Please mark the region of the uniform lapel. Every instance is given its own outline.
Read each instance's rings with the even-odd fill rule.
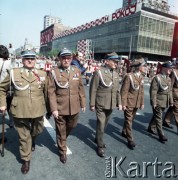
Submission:
[[[112,80],[112,78],[113,80],[112,75],[109,69],[105,69],[103,73],[103,75]]]
[[[73,68],[70,68],[70,78],[68,79],[72,80],[76,73],[75,72]]]
[[[34,73],[35,72],[31,72],[32,74],[32,76],[30,80],[29,77],[28,78],[27,73],[25,69],[21,72],[21,77],[27,81],[31,83],[32,82],[36,80],[37,78]]]
[[[32,73],[32,77],[30,81],[30,82],[34,82],[38,77],[36,76],[34,72],[30,72]]]
[[[69,75],[68,74],[64,69],[60,68],[59,67],[59,72],[56,72],[61,74],[58,76],[61,76],[65,78],[65,79],[69,79]]]
[[[21,77],[27,81],[30,82],[26,72],[24,69],[21,73]]]
[[[168,79],[161,76],[161,81],[168,85]]]

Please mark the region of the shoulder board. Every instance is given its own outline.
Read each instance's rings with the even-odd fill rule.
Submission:
[[[77,66],[73,65],[70,66],[75,70],[75,69],[80,70]]]

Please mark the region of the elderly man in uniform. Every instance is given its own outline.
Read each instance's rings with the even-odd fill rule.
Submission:
[[[12,69],[5,79],[1,82],[0,87],[0,111],[5,112],[7,107],[6,100],[6,95],[10,85],[12,85],[14,89],[14,94],[11,105],[11,112],[14,119],[14,124],[19,136],[19,140],[20,144],[19,146],[21,158],[23,160],[23,164],[20,171],[24,174],[27,174],[30,168],[31,151],[35,149],[35,138],[42,132],[43,128],[43,116],[46,110],[45,105],[45,95],[47,92],[47,86],[46,88],[47,83],[46,74],[44,71],[35,69],[34,68],[36,60],[36,53],[29,51],[25,51],[22,56],[23,68]]]
[[[105,67],[103,67],[99,70],[96,70],[91,80],[89,93],[90,97],[90,110],[94,112],[96,110],[97,121],[96,134],[95,141],[97,144],[97,152],[98,156],[103,157],[105,156],[104,148],[106,147],[103,141],[103,136],[109,120],[111,116],[113,109],[117,107],[118,107],[120,111],[122,109],[120,95],[120,91],[119,76],[117,72],[115,71],[117,64],[118,59],[118,55],[114,52],[113,53],[107,54],[105,60]]]
[[[66,155],[67,151],[66,141],[73,128],[77,125],[77,122],[79,118],[79,112],[81,107],[83,112],[85,112],[86,106],[86,100],[85,93],[80,70],[74,66],[71,66],[72,56],[72,52],[66,48],[59,52],[58,57],[58,58],[60,62],[60,66],[53,69],[50,74],[49,77],[48,95],[49,99],[50,108],[55,120],[56,130],[56,136],[58,148],[59,150],[60,160],[62,163],[66,163],[67,159]]]
[[[168,109],[165,115],[163,122],[163,126],[167,128],[173,129],[173,126],[171,126],[171,120],[174,116],[175,120],[175,121],[177,128],[177,134],[178,132],[178,60],[176,60],[175,65],[176,65],[171,73],[171,78],[172,88],[172,92],[174,104],[173,107],[171,105]]]
[[[124,115],[125,119],[123,128],[122,132],[122,136],[126,138],[127,138],[128,143],[128,147],[133,150],[136,145],[133,138],[132,131],[132,123],[135,117],[138,108],[142,110],[143,108],[144,110],[144,87],[143,85],[144,83],[142,74],[145,74],[146,70],[145,66],[145,62],[143,58],[142,57],[138,57],[131,63],[132,72],[129,73],[125,75],[125,78],[124,78],[122,83],[121,92],[122,108],[124,112]]]
[[[148,131],[149,132],[152,134],[156,134],[155,127],[157,130],[158,135],[159,137],[159,141],[162,143],[166,143],[164,142],[168,140],[167,139],[164,135],[162,127],[162,117],[164,109],[170,106],[173,106],[173,102],[172,91],[171,80],[169,76],[172,70],[172,63],[170,62],[165,62],[162,66],[161,72],[154,77],[151,84],[150,91],[150,100],[152,107],[153,112],[153,116],[149,124]]]

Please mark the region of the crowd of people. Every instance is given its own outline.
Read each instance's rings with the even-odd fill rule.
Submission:
[[[84,113],[86,110],[86,103],[89,103],[90,110],[96,113],[97,120],[95,140],[97,154],[101,157],[105,156],[106,145],[104,142],[104,134],[113,111],[116,108],[124,111],[124,123],[122,131],[122,136],[126,139],[128,147],[133,150],[136,146],[132,131],[132,124],[138,109],[144,109],[144,77],[147,72],[147,65],[143,57],[136,57],[131,63],[129,73],[126,66],[122,63],[122,69],[118,59],[118,54],[114,52],[106,54],[103,64],[97,65],[90,61],[85,61],[82,53],[78,52],[74,54],[68,49],[65,48],[60,51],[55,59],[56,63],[47,73],[43,68],[37,68],[37,58],[36,53],[29,51],[22,52],[21,63],[21,67],[14,67],[14,59],[9,57],[8,49],[4,46],[0,44],[0,109],[1,113],[8,111],[10,120],[17,130],[19,141],[19,150],[22,161],[21,173],[27,174],[30,168],[30,162],[33,150],[35,152],[35,144],[37,136],[43,131],[44,125],[44,115],[53,116],[55,121],[56,131],[56,139],[59,152],[59,159],[64,165],[67,161],[67,147],[66,145],[67,139],[71,132],[76,126],[79,119],[80,108]],[[148,127],[148,132],[158,136],[158,140],[163,144],[168,140],[164,134],[162,125],[171,128],[170,122],[173,115],[175,116],[177,128],[178,126],[178,100],[177,87],[178,89],[177,67],[173,66],[171,62],[166,62],[162,64],[161,72],[152,76],[150,90],[150,99],[153,112],[153,116]],[[85,76],[87,86],[89,86],[89,102],[87,102],[83,80]],[[169,108],[164,120],[162,118],[163,111],[169,107]],[[122,74],[122,84],[119,80]],[[9,61],[10,65],[5,64]]]

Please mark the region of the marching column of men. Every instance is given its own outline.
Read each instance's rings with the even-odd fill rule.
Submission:
[[[10,70],[5,78],[0,85],[0,111],[4,113],[7,109],[6,98],[9,87],[12,85],[14,89],[14,93],[10,109],[14,120],[14,124],[19,136],[19,149],[22,161],[21,173],[27,174],[30,168],[30,162],[32,153],[35,149],[35,139],[43,130],[44,124],[43,117],[46,112],[51,112],[55,120],[57,145],[59,150],[59,158],[62,163],[66,163],[67,159],[66,155],[67,151],[66,141],[73,128],[78,124],[80,108],[85,113],[86,105],[86,98],[80,69],[71,65],[72,57],[72,52],[66,48],[59,52],[57,60],[60,64],[48,74],[44,71],[35,69],[36,57],[35,52],[27,51],[22,54],[22,59],[23,67]],[[114,108],[124,111],[124,124],[122,132],[122,136],[126,138],[130,149],[134,149],[136,145],[132,133],[132,124],[138,109],[144,109],[144,97],[143,78],[142,74],[145,74],[145,62],[143,58],[137,58],[131,63],[132,71],[124,76],[121,86],[119,80],[119,75],[115,70],[118,63],[118,55],[114,52],[106,55],[105,60],[105,67],[102,67],[94,73],[90,84],[89,97],[90,110],[96,112],[97,120],[95,142],[97,145],[96,152],[100,157],[104,157],[106,145],[104,142],[104,133]],[[164,143],[167,139],[162,130],[162,114],[165,108],[169,106],[173,106],[173,112],[177,119],[177,96],[176,92],[178,85],[177,70],[173,70],[172,82],[169,76],[173,64],[167,62],[162,65],[162,72],[154,77],[150,89],[150,98],[153,111],[153,117],[149,125],[148,132],[155,134],[157,129],[159,140]],[[173,87],[173,96],[172,93],[172,85]]]

